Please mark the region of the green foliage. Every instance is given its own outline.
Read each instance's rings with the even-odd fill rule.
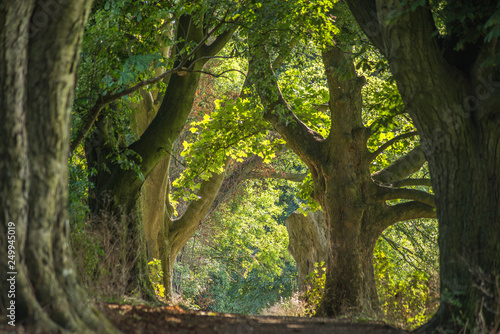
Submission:
[[[86,28],[82,48],[81,63],[79,69],[76,99],[77,110],[89,109],[99,96],[111,93],[115,93],[126,86],[148,77],[154,76],[156,68],[169,66],[173,60],[163,57],[164,48],[173,44],[172,37],[173,12],[175,8],[160,3],[145,5],[135,1],[125,1],[108,1],[95,4]],[[133,95],[138,99],[138,94]]]
[[[150,276],[150,280],[153,287],[155,291],[156,296],[161,300],[165,298],[165,289],[162,283],[163,281],[163,272],[161,264],[161,260],[157,259],[154,259],[148,263],[148,265]]]
[[[81,229],[84,224],[89,212],[88,207],[88,202],[89,190],[92,185],[88,180],[89,173],[84,155],[83,148],[79,147],[76,151],[69,159],[68,163],[69,167],[69,194],[68,207],[71,224],[74,228]]]
[[[372,76],[368,76],[366,84],[363,89],[364,106],[363,115],[363,120],[371,128],[371,135],[368,140],[367,147],[370,151],[375,151],[383,144],[399,135],[417,130],[414,126],[406,111],[396,85],[392,78]],[[418,136],[399,140],[392,144],[391,149],[387,149],[372,162],[371,168],[371,172],[375,172],[384,168],[401,156],[405,154],[416,146]]]
[[[185,196],[185,199],[195,199],[180,190],[194,191],[201,186],[196,182],[200,179],[206,180],[211,177],[213,173],[222,173],[226,159],[230,158],[238,162],[254,153],[264,159],[264,163],[269,163],[276,155],[275,151],[277,146],[283,144],[282,140],[268,136],[266,132],[269,126],[262,118],[255,118],[255,105],[248,99],[239,99],[234,100],[228,99],[215,101],[215,110],[208,114],[204,114],[202,120],[190,123],[190,131],[197,136],[192,137],[192,142],[184,141],[184,150],[181,155],[185,158],[186,168],[180,178],[173,183],[179,189],[178,196]]]
[[[208,226],[204,226],[186,246],[180,263],[176,263],[175,285],[178,286],[184,297],[193,299],[202,308],[214,311],[257,314],[264,308],[283,298],[291,296],[296,284],[296,270],[293,260],[287,251],[288,237],[285,226],[276,222],[281,215],[284,209],[276,204],[280,196],[278,189],[270,183],[262,184],[251,182],[240,198],[229,203],[215,213]]]
[[[127,148],[119,150],[116,146],[112,146],[114,147],[113,153],[110,154],[106,157],[113,163],[115,163],[120,166],[122,170],[133,170],[136,174],[139,179],[145,180],[144,176],[140,168],[140,163],[142,159],[136,152],[132,150]]]
[[[269,1],[252,1],[252,4],[248,6],[248,11],[241,17],[245,27],[250,29],[243,29],[242,34],[248,34],[253,45],[263,43],[267,46],[287,51],[290,40],[297,38],[303,39],[304,41],[313,40],[319,45],[325,45],[332,42],[332,34],[338,32],[335,22],[335,17],[331,14],[331,10],[335,1],[322,0],[320,1],[296,0],[290,0],[285,2],[276,0]]]
[[[186,260],[181,262],[177,261],[174,265],[174,275],[173,284],[178,293],[182,295],[182,299],[189,302],[190,306],[196,309],[209,310],[214,310],[225,309],[228,299],[226,293],[230,284],[224,263],[213,258],[197,255],[207,251],[204,245],[197,241],[198,235],[187,244],[181,257]]]
[[[326,269],[325,262],[322,261],[321,263],[314,263],[314,270],[307,276],[306,281],[307,289],[304,293],[302,298],[306,301],[305,311],[305,315],[311,317],[315,315],[318,306],[321,300],[325,288],[326,276]]]
[[[224,254],[240,262],[236,266],[240,269],[244,269],[243,278],[253,270],[259,278],[267,279],[271,276],[280,275],[282,270],[280,264],[285,254],[290,259],[289,255],[285,251],[288,246],[288,239],[286,227],[275,223],[275,218],[281,214],[282,208],[275,205],[275,200],[279,195],[276,189],[270,187],[263,193],[252,187],[246,189],[246,195],[244,199],[230,210],[230,215],[223,217],[219,216],[219,226],[222,235],[217,236],[217,251],[220,255]]]
[[[420,220],[397,224],[385,231],[382,238],[378,241],[374,251],[374,262],[378,293],[386,321],[399,327],[409,329],[413,329],[428,321],[438,307],[438,259],[436,237],[437,239],[437,227],[435,222],[431,221]]]
[[[314,189],[314,185],[312,177],[309,171],[306,177],[299,187],[299,191],[297,195],[304,201],[299,208],[299,212],[302,213],[312,212],[316,211],[321,208],[318,202],[314,200],[311,196]]]
[[[330,129],[330,119],[329,110],[323,106],[329,101],[329,95],[321,57],[319,56],[317,48],[311,45],[305,45],[293,53],[293,61],[289,62],[280,69],[279,74],[279,84],[283,94],[288,103],[292,106],[294,112],[307,126],[316,131],[325,138],[328,136]]]

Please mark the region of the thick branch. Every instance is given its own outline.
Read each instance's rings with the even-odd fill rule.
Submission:
[[[396,142],[400,140],[418,135],[418,131],[414,131],[412,132],[411,132],[399,135],[393,138],[382,145],[375,151],[371,153],[370,158],[371,161],[375,160],[376,157]]]
[[[384,54],[384,44],[383,37],[381,33],[381,28],[378,20],[376,4],[376,0],[347,0],[348,7],[358,23],[361,28],[373,44]]]
[[[366,81],[364,77],[358,77],[352,60],[349,54],[343,52],[339,46],[331,46],[322,51],[322,59],[327,79],[329,94],[329,107],[331,114],[331,118],[330,141],[335,142],[341,140],[346,133],[354,134],[356,132],[356,136],[365,137],[370,132],[364,127],[361,115],[362,105],[362,88]]]
[[[206,219],[223,203],[232,196],[247,177],[247,176],[252,170],[263,162],[263,159],[256,155],[253,155],[247,159],[235,168],[231,175],[226,178],[223,182],[216,197],[211,206],[205,218]]]
[[[376,182],[381,183],[385,185],[390,185],[394,182],[405,179],[410,175],[417,171],[423,166],[426,161],[423,151],[418,145],[411,151],[406,155],[400,158],[395,161],[390,165],[384,169],[380,171],[376,172],[372,174],[372,179]]]
[[[237,30],[237,26],[235,24],[232,28],[225,31],[218,36],[217,37],[210,45],[205,45],[202,49],[202,53],[204,57],[210,57],[214,56],[221,51],[221,50],[226,44],[232,36],[235,31]]]
[[[168,76],[175,73],[185,72],[185,67],[189,60],[193,56],[204,47],[210,48],[208,49],[203,49],[202,56],[192,62],[189,69],[193,68],[194,64],[198,62],[204,63],[218,53],[236,30],[236,26],[233,28],[226,31],[217,37],[217,38],[210,46],[206,46],[205,43],[216,31],[222,27],[223,23],[221,22],[208,33],[203,38],[192,51],[180,60],[177,66],[153,78],[143,80],[136,84],[128,88],[123,89],[116,93],[100,96],[94,105],[84,118],[83,122],[84,124],[75,138],[70,145],[70,152],[74,152],[84,138],[85,138],[95,122],[103,108],[108,104],[120,98],[133,93],[142,87],[159,82]]]
[[[284,53],[282,51],[275,59],[272,64],[272,69],[275,70],[281,66],[285,59]],[[297,37],[296,37],[292,39],[292,40],[288,45],[289,50],[287,51],[291,52],[299,42],[299,38]]]
[[[107,94],[100,96],[94,105],[89,111],[86,115],[83,120],[84,124],[75,138],[71,143],[70,148],[70,152],[74,152],[84,138],[85,138],[92,127],[103,108],[108,104],[120,98],[133,93],[143,87],[160,81],[170,74],[176,73],[182,71],[181,66],[177,66],[177,67],[169,70],[156,77],[150,79],[146,79],[128,88],[122,90],[117,93],[111,94]]]
[[[384,217],[385,225],[389,226],[398,222],[403,221],[422,218],[431,218],[436,219],[437,215],[436,211],[434,207],[418,201],[409,201],[411,202],[400,203],[386,208],[386,214]]]
[[[414,189],[396,188],[386,188],[386,191],[381,195],[380,199],[387,200],[405,199],[412,200],[424,203],[430,206],[435,207],[434,195],[424,191]]]

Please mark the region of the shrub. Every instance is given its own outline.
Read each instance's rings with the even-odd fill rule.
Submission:
[[[155,293],[158,299],[162,301],[166,301],[164,291],[165,293],[165,289],[162,283],[163,281],[163,273],[161,265],[161,260],[157,259],[154,259],[148,263],[148,265],[150,276],[150,280],[153,287],[155,291]]]
[[[79,277],[81,281],[90,293],[91,298],[120,299],[125,295],[128,282],[135,261],[129,261],[125,259],[125,248],[122,225],[117,218],[103,211],[100,215],[86,221],[78,228],[74,228],[70,237],[74,260]]]
[[[316,309],[320,302],[324,292],[326,277],[326,269],[325,262],[322,261],[321,263],[315,263],[313,272],[310,273],[306,279],[306,283],[307,289],[304,293],[302,297],[305,303],[305,316],[311,317],[315,315]]]
[[[280,298],[280,301],[267,308],[266,308],[261,311],[261,315],[276,316],[296,316],[300,317],[306,315],[306,307],[307,307],[302,295],[296,291],[291,297],[287,298]]]

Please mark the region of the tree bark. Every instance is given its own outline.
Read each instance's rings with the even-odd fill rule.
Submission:
[[[497,332],[500,328],[500,289],[498,283],[500,275],[500,163],[500,118],[498,113],[500,78],[498,65],[488,65],[486,60],[499,54],[497,39],[483,40],[482,34],[474,42],[467,43],[459,50],[453,49],[463,36],[455,35],[461,28],[455,21],[470,14],[478,20],[466,25],[470,32],[480,31],[484,22],[496,9],[494,2],[473,2],[467,13],[453,12],[453,7],[445,7],[449,35],[441,36],[434,34],[436,30],[430,7],[418,6],[411,10],[412,3],[374,1],[370,2],[350,0],[349,5],[357,20],[388,60],[402,96],[418,129],[431,174],[439,222],[440,276],[442,300],[439,310],[429,323],[421,328],[419,332],[433,332],[438,329],[456,331],[468,329],[480,332]],[[371,34],[366,28],[369,24],[374,28]],[[379,18],[369,21],[370,16]]]
[[[0,151],[2,167],[0,171],[1,189],[0,208],[3,219],[0,226],[2,244],[7,245],[8,228],[15,224],[15,264],[10,262],[8,270],[2,270],[2,280],[11,279],[15,282],[15,297],[7,299],[7,291],[2,291],[1,302],[1,311],[4,315],[14,300],[15,314],[14,324],[23,324],[34,331],[91,333],[96,332],[118,332],[86,302],[86,297],[77,280],[68,243],[67,193],[68,189],[67,160],[69,145],[69,128],[76,68],[84,25],[90,9],[90,1],[79,1],[75,0],[52,4],[29,1],[4,1],[0,7],[0,42],[3,47],[0,52],[0,117],[2,126]],[[2,247],[0,255],[7,260],[7,247]]]

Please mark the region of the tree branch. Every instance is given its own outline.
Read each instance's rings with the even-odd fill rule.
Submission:
[[[111,94],[107,94],[100,96],[94,105],[89,111],[84,119],[84,124],[75,138],[70,145],[70,152],[73,152],[77,148],[81,141],[85,138],[95,122],[103,108],[108,104],[120,98],[129,94],[133,93],[143,87],[160,81],[168,75],[182,71],[181,64],[175,68],[169,70],[156,77],[150,79],[146,79],[141,81],[133,86],[122,90],[117,93]]]
[[[222,27],[225,22],[221,22],[204,36],[196,46],[189,54],[182,58],[177,66],[153,78],[143,80],[136,84],[128,88],[123,89],[116,93],[100,96],[94,105],[89,111],[83,121],[84,125],[70,145],[70,152],[73,152],[87,135],[104,107],[108,104],[122,97],[130,94],[145,86],[159,82],[169,75],[186,71],[185,66],[191,57],[195,55],[199,51],[206,46],[205,43],[216,31]],[[193,61],[189,68],[191,69],[194,63],[201,61],[206,62],[222,48],[237,28],[236,26],[232,29],[230,29],[221,34],[209,47],[213,46],[209,52],[205,50],[201,53],[204,55]]]
[[[370,161],[374,161],[376,157],[396,142],[400,140],[418,135],[418,131],[414,131],[412,132],[411,132],[399,135],[393,138],[382,145],[375,151],[370,154]]]
[[[386,215],[384,215],[384,221],[387,223],[384,225],[388,226],[401,221],[405,221],[414,219],[425,218],[429,218],[436,219],[437,215],[436,211],[434,207],[424,203],[417,201],[411,201],[386,207]]]
[[[381,33],[381,27],[378,18],[376,4],[376,0],[347,0],[348,7],[353,15],[357,21],[359,25],[366,35],[375,46],[384,54],[384,42],[383,37]]]
[[[372,179],[376,182],[381,183],[385,185],[391,185],[393,182],[401,180],[406,178],[410,175],[417,171],[423,166],[426,161],[423,151],[418,145],[411,151],[406,155],[400,158],[395,161],[390,165],[382,170],[379,171],[372,174]]]
[[[197,200],[191,201],[183,215],[178,219],[171,222],[170,227],[169,238],[172,242],[173,248],[181,248],[194,233],[207,214],[210,210],[212,204],[215,199],[224,179],[225,173],[223,172],[220,174],[213,174],[211,178],[202,182],[199,193],[198,192],[199,199]],[[226,167],[229,162],[229,158],[225,160]]]
[[[275,59],[272,64],[272,69],[275,70],[282,65],[282,64],[285,59],[283,52],[279,54],[278,55]],[[293,50],[298,43],[300,38],[296,37],[292,39],[292,40],[288,45],[290,53]]]
[[[263,161],[263,159],[256,155],[252,155],[237,166],[229,176],[225,178],[222,184],[216,197],[211,206],[209,211],[205,217],[206,219],[223,203],[234,194],[245,179],[247,179],[247,175],[256,167],[260,165]]]
[[[210,45],[204,45],[202,48],[202,55],[205,57],[211,57],[217,54],[226,44],[237,29],[238,28],[235,24],[232,28],[225,31],[219,35],[217,37]],[[214,33],[215,31],[214,30],[210,33]],[[206,35],[209,36],[209,34]]]
[[[407,248],[398,244],[394,241],[393,240],[382,235],[381,237],[396,251],[403,257],[404,261],[417,270],[421,271],[425,271],[424,270],[418,267],[409,259],[408,259],[406,254],[408,253],[415,257],[417,257],[414,253],[414,252]],[[400,247],[406,252],[403,252],[398,248]]]
[[[414,189],[398,188],[390,188],[386,187],[385,190],[386,190],[380,197],[380,199],[385,200],[405,199],[417,201],[426,204],[430,206],[435,207],[434,195],[424,191]]]

